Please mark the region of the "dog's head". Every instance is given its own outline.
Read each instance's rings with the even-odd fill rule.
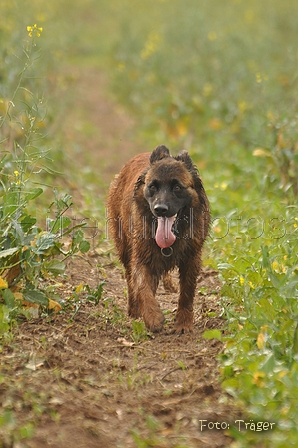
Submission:
[[[180,152],[177,157],[172,157],[166,147],[162,145],[157,147],[152,153],[150,157],[150,165],[146,171],[140,177],[138,182],[143,185],[143,195],[149,206],[152,214],[156,217],[158,222],[155,239],[158,245],[163,248],[171,246],[174,242],[176,237],[172,230],[175,221],[182,216],[185,211],[191,208],[205,207],[205,193],[198,172],[187,151]]]

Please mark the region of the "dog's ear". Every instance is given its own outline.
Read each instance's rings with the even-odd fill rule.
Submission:
[[[162,145],[156,147],[154,151],[152,153],[150,157],[150,164],[152,164],[155,162],[167,157],[170,157],[170,153],[168,148],[166,146]]]
[[[175,158],[177,161],[181,161],[186,164],[186,166],[189,171],[196,170],[196,168],[194,164],[193,163],[191,158],[186,150],[184,150],[180,152]]]
[[[147,173],[148,169],[147,169],[138,177],[137,181],[134,186],[134,196],[136,195],[138,191],[141,187],[141,186],[145,184],[145,177]]]
[[[194,182],[194,187],[197,192],[199,195],[201,201],[207,206],[208,201],[207,200],[203,185],[197,168],[194,164],[191,158],[186,150],[182,150],[175,158],[176,160],[181,161],[185,164],[188,170],[191,174]]]

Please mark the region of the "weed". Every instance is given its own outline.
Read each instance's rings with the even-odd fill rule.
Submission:
[[[93,302],[96,306],[99,303],[102,297],[103,289],[105,282],[103,281],[104,282],[100,282],[96,289],[91,290],[89,286],[90,285],[85,285],[85,288],[87,292],[87,295],[86,300]]]
[[[144,437],[142,436],[138,430],[134,429],[131,430],[132,435],[137,447],[140,448],[155,447],[160,446],[161,440],[156,434],[156,432],[160,429],[160,425],[156,419],[152,416],[151,415],[147,415],[145,421],[146,428],[148,432],[148,436]]]
[[[224,387],[256,419],[277,421],[276,430],[266,439],[258,440],[258,434],[235,432],[231,436],[244,448],[261,445],[279,448],[297,444],[297,360],[297,289],[297,165],[297,2],[271,0],[244,2],[234,0],[206,2],[165,1],[145,2],[130,0],[103,2],[99,11],[94,0],[90,0],[84,8],[92,7],[92,15],[106,17],[99,27],[89,27],[75,19],[82,5],[74,1],[67,14],[59,13],[59,2],[51,1],[51,13],[62,20],[54,20],[48,36],[51,53],[60,52],[61,62],[67,53],[58,47],[68,42],[71,56],[81,67],[85,63],[99,64],[111,81],[113,93],[126,109],[135,114],[138,129],[148,149],[164,141],[175,150],[187,149],[198,164],[209,197],[214,220],[206,250],[205,264],[219,270],[222,282],[222,306],[227,325],[224,334],[218,330],[207,330],[203,337],[221,339],[225,345],[221,366]],[[64,195],[55,197],[46,231],[42,231],[33,212],[47,189],[37,175],[55,175],[50,155],[45,143],[48,122],[61,119],[50,111],[46,114],[44,95],[34,93],[40,72],[38,43],[47,36],[46,26],[31,25],[27,33],[32,33],[21,56],[19,50],[20,35],[11,2],[3,2],[9,6],[1,27],[1,61],[0,104],[1,185],[0,238],[0,311],[0,331],[9,339],[18,311],[17,296],[27,289],[32,300],[49,305],[52,292],[43,287],[46,276],[63,273],[63,262],[69,251],[63,246],[64,238],[73,236],[73,253],[88,249],[81,228],[72,229],[69,214],[70,198]],[[123,314],[111,299],[101,300],[100,286],[94,290],[84,289],[90,300],[98,303],[103,325],[123,325]],[[154,434],[147,437],[135,429],[134,439],[137,446],[153,446],[158,443]],[[126,387],[136,388],[144,380],[136,370],[122,379]],[[9,427],[7,445],[12,445],[11,433],[17,428],[13,416],[8,410],[1,418],[0,425],[5,421]],[[141,326],[132,330],[136,342],[146,337]],[[32,2],[33,16],[42,16],[36,2]],[[81,299],[77,292],[73,305],[79,309]],[[79,27],[68,28],[63,16]],[[56,47],[49,35],[58,35]],[[15,53],[23,65],[15,64]],[[72,45],[79,40],[80,46]]]
[[[43,230],[38,226],[37,219],[32,212],[37,199],[43,194],[43,189],[34,179],[39,172],[52,172],[44,165],[50,151],[42,147],[44,113],[41,99],[30,90],[30,77],[35,61],[41,56],[35,40],[41,36],[42,27],[28,26],[29,39],[23,48],[24,60],[21,60],[24,65],[19,74],[15,88],[10,99],[6,99],[5,113],[0,117],[0,141],[3,156],[0,161],[1,182],[0,187],[1,204],[0,209],[0,298],[5,305],[0,304],[3,315],[2,333],[6,333],[9,328],[9,321],[22,303],[29,303],[58,311],[62,307],[57,301],[57,295],[51,294],[51,290],[43,286],[41,279],[45,279],[50,275],[56,276],[65,273],[65,259],[79,252],[88,252],[90,245],[84,238],[81,224],[74,226],[66,213],[72,205],[71,196],[67,195],[60,196],[55,189],[55,199],[49,207],[49,214],[54,209],[55,219],[47,218],[47,230]],[[71,235],[71,244],[66,250],[62,239]]]
[[[187,9],[181,0],[174,6],[168,2],[159,2],[151,13],[145,4],[138,5],[138,12],[146,16],[146,20],[132,21],[128,10],[121,23],[129,23],[130,34],[124,39],[120,34],[112,60],[115,66],[113,87],[119,99],[133,112],[137,112],[142,131],[147,141],[166,140],[176,149],[187,148],[201,168],[214,219],[209,243],[206,252],[206,264],[220,271],[222,282],[222,304],[227,323],[226,336],[219,330],[208,330],[203,334],[203,338],[215,338],[224,342],[226,347],[222,360],[224,387],[249,410],[253,419],[278,421],[276,429],[262,445],[278,448],[297,441],[297,322],[298,311],[297,306],[297,236],[298,226],[296,201],[298,192],[297,121],[297,77],[296,56],[293,43],[298,41],[292,14],[297,8],[291,0],[281,4],[267,1],[253,2],[248,10],[244,2],[232,2],[224,7],[219,1],[197,5],[195,1],[188,2]],[[251,433],[247,441],[239,432],[233,435],[243,447],[255,446],[259,443],[256,435]],[[270,3],[273,27],[265,25]],[[284,443],[284,430],[288,440]]]
[[[132,320],[132,328],[133,332],[131,337],[135,343],[139,343],[143,341],[148,339],[148,331],[143,321]]]

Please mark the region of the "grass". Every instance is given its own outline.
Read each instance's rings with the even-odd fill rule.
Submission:
[[[227,321],[226,335],[217,335],[225,340],[226,348],[221,360],[223,386],[245,410],[249,419],[277,422],[275,430],[267,434],[266,440],[253,432],[243,433],[234,428],[231,432],[238,447],[259,446],[277,448],[295,445],[297,438],[298,381],[297,236],[298,151],[297,140],[297,3],[292,0],[264,2],[235,0],[205,2],[174,0],[143,1],[129,0],[111,2],[52,2],[43,10],[36,0],[27,5],[1,0],[0,5],[6,19],[0,25],[1,58],[7,62],[1,67],[0,97],[1,133],[1,250],[12,250],[1,258],[1,273],[30,260],[36,264],[34,245],[26,255],[24,238],[39,244],[41,236],[29,208],[38,202],[44,207],[40,213],[43,220],[50,202],[48,185],[59,183],[58,168],[63,160],[70,178],[69,162],[59,147],[64,112],[67,108],[69,69],[78,65],[102,70],[110,80],[111,93],[135,118],[141,139],[149,151],[164,141],[174,152],[183,148],[188,150],[199,167],[212,206],[213,224],[204,262],[219,271],[223,281],[222,303]],[[1,294],[6,301],[1,307],[3,333],[9,332],[12,320],[5,282]],[[33,45],[26,28],[35,24],[44,29]],[[58,240],[54,238],[55,215],[46,250],[57,249]],[[45,271],[61,269],[61,265],[46,265],[49,261],[46,256],[42,261]],[[143,329],[135,327],[133,336],[138,340],[144,337]],[[40,270],[31,271],[23,278],[39,278]],[[99,292],[88,293],[96,302]],[[78,246],[84,241],[82,235],[78,234]],[[62,92],[66,101],[56,101]],[[89,172],[88,182],[95,182]],[[65,230],[70,223],[64,220]]]

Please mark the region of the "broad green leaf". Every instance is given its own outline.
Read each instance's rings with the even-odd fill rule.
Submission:
[[[60,217],[55,223],[51,229],[52,234],[53,233],[57,233],[58,231],[61,235],[63,233],[64,229],[65,229],[71,224],[71,220],[69,217],[65,216],[60,216]]]
[[[81,242],[83,240],[84,236],[84,235],[83,231],[79,229],[79,230],[76,231],[73,238],[73,244],[77,244]]]
[[[35,253],[39,254],[43,254],[46,250],[54,246],[56,238],[56,235],[55,235],[51,233],[43,233],[37,238],[36,243]]]
[[[0,335],[8,332],[10,327],[10,312],[7,306],[3,304],[0,304]]]
[[[25,202],[29,202],[31,200],[36,198],[42,194],[43,193],[43,189],[41,188],[34,188],[34,189],[30,191],[30,192],[26,194],[24,198]]]
[[[49,301],[45,294],[40,291],[27,289],[28,290],[23,291],[24,300],[33,303],[38,304],[44,306],[48,306],[49,302]]]
[[[12,214],[18,209],[19,205],[19,199],[18,192],[16,191],[10,191],[5,194],[3,199],[4,209],[4,216],[7,216]]]
[[[16,308],[15,307],[15,297],[11,290],[10,289],[6,289],[3,291],[3,295],[5,302],[6,306],[10,309]]]
[[[22,228],[25,233],[29,231],[36,223],[37,222],[36,218],[34,218],[28,215],[29,216],[25,216],[20,222]]]
[[[1,251],[0,252],[0,258],[4,258],[12,255],[16,253],[19,249],[15,247],[13,248],[8,249]]]
[[[90,243],[88,241],[84,240],[82,241],[81,241],[79,245],[79,250],[83,253],[87,253],[90,248]]]
[[[53,259],[49,261],[46,261],[43,263],[43,267],[46,271],[50,272],[55,275],[60,275],[64,273],[65,271],[65,263],[57,259]]]
[[[203,335],[201,336],[205,339],[218,339],[220,342],[222,339],[222,335],[221,331],[217,329],[212,329],[214,330],[208,330],[204,331]]]

